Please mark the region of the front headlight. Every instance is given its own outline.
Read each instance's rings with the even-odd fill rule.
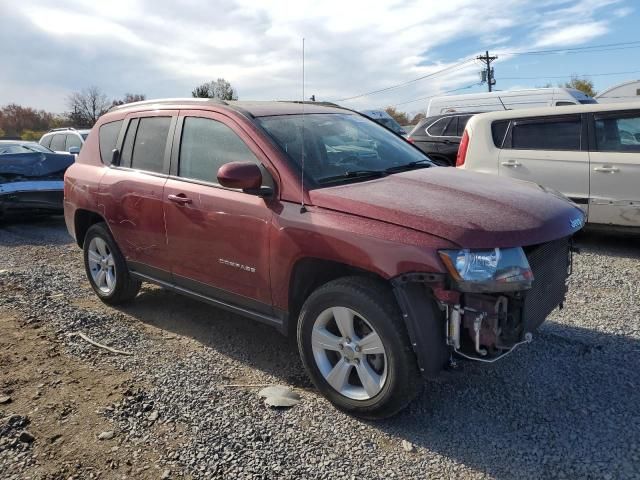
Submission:
[[[455,250],[440,250],[439,254],[454,280],[461,291],[474,292],[498,292],[522,290],[530,288],[534,277],[524,251],[519,247],[501,249],[497,248],[489,250],[473,250],[469,249]]]

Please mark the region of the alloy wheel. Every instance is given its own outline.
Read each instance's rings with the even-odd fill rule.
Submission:
[[[90,242],[88,250],[88,260],[89,268],[93,282],[101,292],[107,295],[111,294],[114,290],[116,285],[116,273],[114,257],[107,243],[101,237],[93,237]]]
[[[356,400],[367,400],[376,396],[383,388],[387,378],[387,358],[383,342],[371,325],[362,315],[347,307],[336,306],[324,310],[316,319],[313,326],[311,342],[313,354],[317,367],[328,384],[343,396]]]

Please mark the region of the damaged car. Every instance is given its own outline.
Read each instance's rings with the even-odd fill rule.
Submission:
[[[68,167],[74,163],[75,157],[70,154],[62,154],[56,153],[34,142],[20,141],[10,141],[2,140],[0,144],[0,217],[25,213],[44,213],[48,214],[63,213],[63,202],[64,174]]]
[[[116,107],[99,119],[78,158],[65,177],[65,220],[83,253],[88,281],[100,300],[114,306],[135,299],[143,282],[152,282],[170,290],[268,324],[295,338],[306,371],[320,392],[341,410],[366,418],[390,417],[408,404],[423,384],[421,377],[433,377],[458,359],[487,363],[498,361],[532,339],[542,321],[564,302],[571,265],[571,238],[584,224],[584,213],[575,203],[536,184],[436,166],[423,152],[382,126],[354,111],[328,106],[282,102],[229,102],[207,99],[150,100]]]

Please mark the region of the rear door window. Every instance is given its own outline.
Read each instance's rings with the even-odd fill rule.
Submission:
[[[111,122],[102,125],[99,130],[99,143],[100,155],[103,163],[110,165],[112,160],[113,151],[116,147],[117,141],[123,120]]]
[[[233,130],[221,122],[207,118],[191,117],[185,117],[182,133],[178,176],[217,184],[217,173],[220,167],[227,163],[243,161],[251,161],[259,164],[258,160],[245,143]]]
[[[65,151],[66,135],[64,134],[55,134],[52,140],[49,148],[54,151]]]
[[[67,134],[66,137],[66,143],[65,150],[68,151],[72,147],[77,147],[81,148],[82,144],[81,140],[79,136],[75,134]]]
[[[139,124],[133,142],[133,149],[131,159],[131,168],[146,171],[160,173],[164,171],[165,151],[169,132],[171,124],[171,117],[145,117],[139,119]]]
[[[598,151],[609,152],[640,152],[640,112],[626,112],[613,114],[597,115],[595,119],[596,147]]]
[[[581,144],[581,134],[582,128],[580,116],[574,116],[534,119],[516,120],[512,128],[512,148],[516,149],[537,150],[558,150],[579,151]]]

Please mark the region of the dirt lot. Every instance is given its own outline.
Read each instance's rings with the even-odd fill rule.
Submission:
[[[0,225],[0,479],[174,478],[640,478],[640,238],[587,234],[578,239],[584,253],[577,256],[567,306],[542,327],[534,342],[493,367],[465,364],[462,369],[426,384],[424,393],[408,410],[385,422],[362,422],[335,411],[310,385],[289,342],[267,327],[152,287],[145,287],[134,303],[122,309],[107,308],[92,294],[85,279],[79,249],[70,241],[60,217]],[[302,395],[301,404],[282,412],[265,407],[251,385],[288,384]],[[83,332],[91,338],[133,355],[117,355],[94,347],[69,333]]]

